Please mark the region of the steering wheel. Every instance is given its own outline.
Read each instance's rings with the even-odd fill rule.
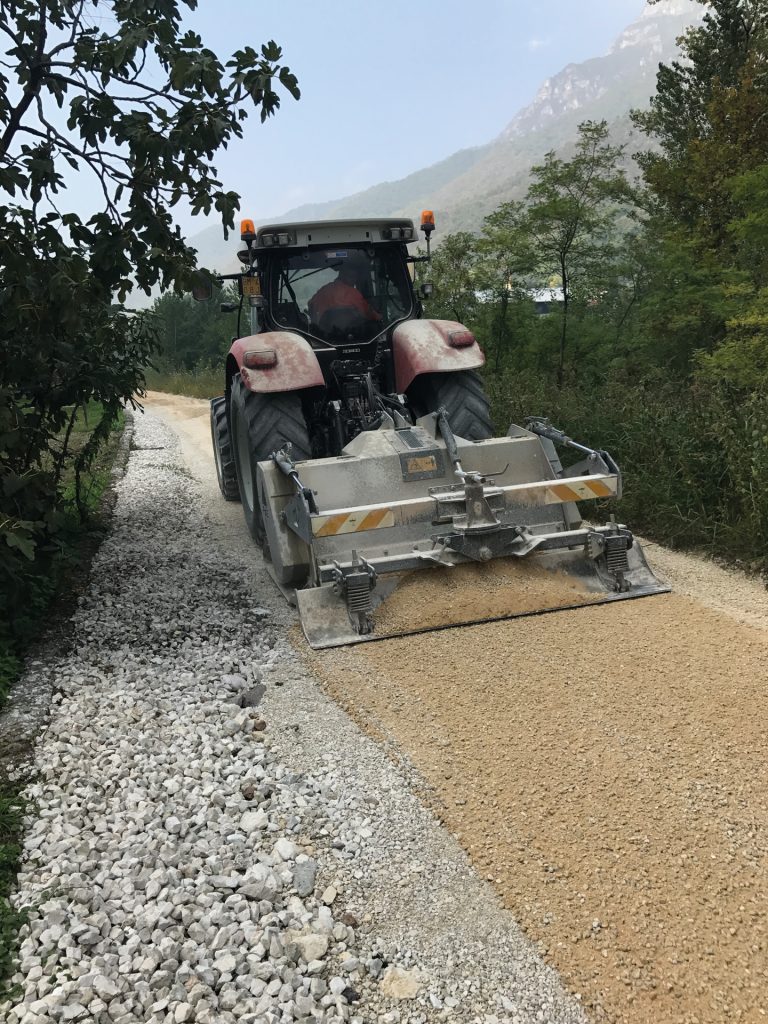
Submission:
[[[358,335],[367,322],[367,318],[361,310],[353,306],[343,306],[326,310],[319,319],[318,326],[319,331],[327,336],[340,335]]]

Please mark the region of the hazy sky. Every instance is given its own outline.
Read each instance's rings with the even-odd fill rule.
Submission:
[[[298,77],[303,96],[298,103],[286,95],[279,113],[263,126],[255,116],[245,123],[245,137],[216,160],[223,183],[243,196],[241,214],[259,218],[280,213],[303,202],[337,198],[385,180],[396,179],[439,160],[461,148],[490,141],[534,94],[541,81],[567,64],[603,54],[622,29],[643,11],[642,0],[367,0],[201,0],[198,11],[187,20],[222,59],[243,44],[256,45],[273,37],[284,49],[284,60]],[[202,220],[179,217],[183,227],[194,232],[205,226]]]

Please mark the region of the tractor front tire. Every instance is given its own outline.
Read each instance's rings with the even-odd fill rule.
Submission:
[[[409,391],[412,403],[418,416],[438,411],[442,407],[446,408],[450,425],[455,434],[469,441],[484,440],[493,436],[489,402],[479,375],[473,370],[425,374],[417,377]]]
[[[211,400],[210,417],[212,441],[219,488],[224,498],[228,501],[240,501],[240,494],[234,458],[232,448],[231,435],[226,404],[226,398],[222,396]]]
[[[258,394],[248,390],[238,375],[232,381],[230,407],[234,456],[240,495],[247,526],[253,538],[268,555],[262,512],[258,500],[256,467],[258,462],[268,460],[272,453],[284,447],[287,442],[291,444],[291,457],[296,461],[311,458],[311,444],[300,397],[297,393]]]

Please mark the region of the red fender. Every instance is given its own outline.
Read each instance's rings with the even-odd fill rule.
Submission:
[[[244,384],[251,391],[258,393],[289,392],[319,386],[324,386],[325,382],[319,362],[309,343],[297,333],[282,331],[262,333],[237,339],[230,348],[230,354],[235,360]],[[273,358],[273,365],[268,365]]]
[[[393,349],[396,384],[399,393],[404,393],[416,377],[424,373],[457,371],[477,368],[485,364],[485,358],[474,336],[459,322],[440,320],[410,320],[398,325],[393,333]]]

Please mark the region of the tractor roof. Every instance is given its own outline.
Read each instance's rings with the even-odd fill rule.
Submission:
[[[417,237],[412,220],[407,218],[368,218],[358,219],[297,222],[266,225],[258,228],[255,247],[260,250],[289,246],[303,248],[310,245],[397,242],[415,242]]]

